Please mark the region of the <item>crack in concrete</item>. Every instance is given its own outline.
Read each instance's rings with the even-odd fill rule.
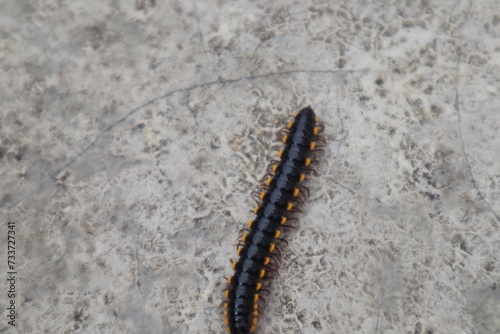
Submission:
[[[363,72],[365,70],[290,70],[290,71],[262,74],[231,79],[223,79],[220,75],[218,79],[204,83],[192,85],[188,87],[180,88],[172,90],[162,95],[152,99],[141,105],[131,110],[122,117],[107,127],[107,128],[97,135],[95,139],[68,162],[51,174],[34,189],[23,196],[10,205],[9,208],[10,209],[18,205],[26,199],[30,197],[63,170],[70,166],[84,154],[94,147],[97,142],[106,134],[118,125],[122,123],[134,114],[146,107],[158,101],[169,97],[179,92],[189,92],[192,90],[217,85],[231,84],[247,80],[248,81],[259,79],[281,76],[305,73],[306,74],[330,74]],[[382,73],[390,71],[376,71]]]
[[[346,70],[342,69],[332,70],[307,70],[299,69],[280,72],[275,72],[264,74],[260,74],[232,79],[224,79],[220,75],[218,79],[206,82],[172,90],[160,96],[156,97],[133,109],[128,112],[122,117],[107,127],[107,128],[97,135],[95,139],[68,162],[54,172],[52,173],[33,190],[22,196],[8,207],[10,209],[18,205],[26,199],[32,196],[48,182],[65,169],[74,163],[84,154],[94,147],[99,140],[106,134],[110,132],[117,126],[125,121],[131,116],[146,107],[153,104],[158,101],[169,97],[179,92],[189,92],[196,89],[217,85],[233,84],[243,81],[248,81],[297,74],[325,74],[329,75],[334,74],[348,74],[365,72],[367,70]],[[373,70],[369,72],[380,73],[393,72],[390,70]],[[495,215],[498,219],[498,215],[495,212]]]

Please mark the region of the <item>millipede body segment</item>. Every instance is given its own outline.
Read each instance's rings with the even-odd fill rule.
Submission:
[[[235,273],[228,280],[228,287],[225,292],[224,313],[227,332],[231,334],[247,334],[255,331],[260,308],[259,303],[263,282],[268,276],[269,267],[273,265],[277,257],[277,243],[282,232],[282,228],[295,210],[302,202],[305,188],[301,184],[311,163],[311,152],[317,149],[317,141],[323,139],[318,134],[320,128],[315,113],[310,106],[301,110],[288,125],[282,140],[286,146],[278,153],[280,160],[271,163],[272,173],[266,176],[265,180],[259,189],[263,190],[259,195],[260,203],[254,210],[256,217],[248,222],[248,226],[237,246],[238,261],[231,263]]]

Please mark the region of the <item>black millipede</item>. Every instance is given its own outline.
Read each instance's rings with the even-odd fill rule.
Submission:
[[[225,291],[224,310],[224,321],[228,334],[247,334],[256,331],[258,315],[262,311],[259,302],[262,292],[267,290],[263,289],[263,285],[266,279],[270,278],[269,272],[275,270],[277,260],[281,257],[277,244],[284,240],[280,238],[283,228],[287,222],[294,219],[291,215],[299,208],[308,194],[308,190],[302,184],[313,160],[311,156],[324,142],[324,138],[319,135],[322,129],[312,108],[306,107],[296,114],[286,128],[282,130],[284,147],[278,154],[279,160],[271,162],[269,172],[258,189],[262,192],[258,196],[260,203],[253,211],[256,217],[248,222],[248,227],[238,243],[237,247],[238,261],[231,262],[235,273],[228,278],[228,286]]]

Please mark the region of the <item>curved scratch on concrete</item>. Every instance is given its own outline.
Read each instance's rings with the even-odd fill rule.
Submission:
[[[105,134],[109,132],[118,125],[122,123],[132,115],[159,100],[167,98],[179,92],[188,92],[195,89],[216,85],[232,84],[242,81],[273,77],[274,76],[282,76],[302,73],[311,74],[326,74],[349,73],[363,72],[365,70],[291,70],[282,72],[263,74],[232,79],[224,79],[220,77],[216,80],[204,83],[192,85],[188,87],[175,89],[168,92],[162,95],[152,99],[128,112],[121,118],[109,126],[98,135],[95,139],[68,162],[61,167],[57,169],[52,173],[33,190],[16,200],[9,208],[10,209],[18,205],[26,199],[30,197],[49,181],[66,168],[70,166],[80,157],[92,148],[101,138]],[[386,71],[376,71],[379,72],[388,72]]]

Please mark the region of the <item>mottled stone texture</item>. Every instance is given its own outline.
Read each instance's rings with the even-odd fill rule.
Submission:
[[[3,1],[0,5],[0,216],[1,310],[0,333],[222,333],[220,304],[238,231],[251,216],[251,195],[270,160],[276,156],[275,133],[298,108],[311,104],[325,125],[326,148],[314,176],[308,178],[311,195],[283,253],[282,263],[259,323],[260,333],[378,333],[411,334],[466,333],[483,334],[500,333],[500,80],[500,14],[497,1],[311,1],[59,1]],[[6,221],[17,221],[18,327],[12,328],[6,322]]]

